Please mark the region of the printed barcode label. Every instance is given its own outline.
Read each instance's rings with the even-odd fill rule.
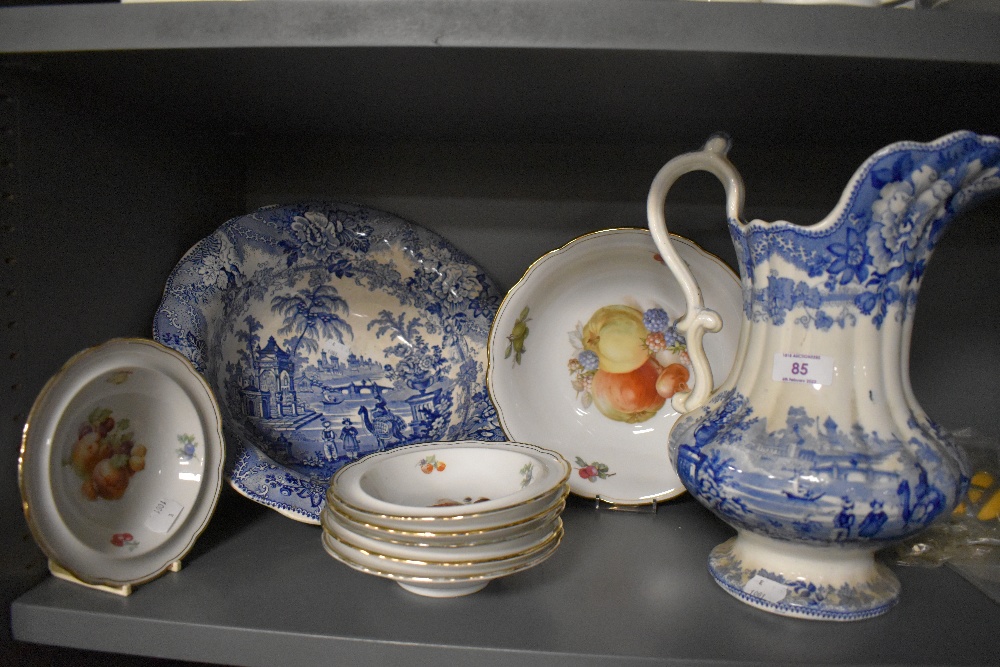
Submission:
[[[772,373],[773,380],[783,382],[829,385],[833,383],[834,369],[834,358],[829,356],[775,352]]]
[[[157,502],[145,523],[146,528],[155,533],[167,533],[171,528],[183,510],[183,506],[175,500],[166,499],[162,499]]]

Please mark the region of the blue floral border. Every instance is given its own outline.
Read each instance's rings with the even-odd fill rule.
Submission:
[[[867,319],[880,328],[892,309],[899,309],[894,316],[901,321],[915,305],[918,288],[931,254],[951,220],[985,198],[1000,191],[1000,140],[960,131],[929,144],[905,142],[889,146],[865,162],[852,179],[846,199],[832,223],[807,228],[785,223],[759,224],[729,220],[729,227],[744,279],[744,306],[747,319],[781,325],[791,316],[797,324],[822,330],[855,326],[860,319]],[[796,268],[799,276],[770,268],[778,259]]]

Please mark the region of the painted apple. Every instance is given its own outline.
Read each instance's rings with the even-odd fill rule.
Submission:
[[[600,369],[594,374],[591,389],[594,403],[603,415],[611,419],[632,423],[642,422],[653,416],[664,404],[666,399],[657,392],[656,383],[661,371],[659,364],[652,358],[647,357],[647,361],[631,372],[623,373],[611,373]]]
[[[638,309],[623,305],[611,305],[598,309],[583,328],[582,339],[584,348],[598,354],[600,370],[610,373],[625,373],[633,371],[642,366],[651,356],[644,342],[648,332],[643,322],[643,314]]]
[[[111,448],[101,437],[99,433],[91,430],[80,437],[72,447],[70,460],[74,470],[82,479],[90,476],[95,466],[102,460],[110,455]]]
[[[96,495],[107,500],[117,500],[123,496],[128,487],[131,471],[128,466],[128,460],[119,461],[119,455],[101,460],[94,468],[91,480]]]

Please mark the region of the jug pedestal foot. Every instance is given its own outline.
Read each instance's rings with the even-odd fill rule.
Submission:
[[[774,539],[741,531],[738,536],[714,548],[709,557],[709,568],[716,581],[730,594],[748,604],[779,615],[818,620],[847,621],[866,619],[886,612],[897,602],[900,590],[899,581],[887,567],[874,560],[874,549],[836,544],[814,546]]]

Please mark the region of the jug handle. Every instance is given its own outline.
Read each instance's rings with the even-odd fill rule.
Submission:
[[[664,208],[667,194],[670,188],[682,175],[694,171],[706,171],[716,176],[724,184],[727,200],[727,213],[730,219],[740,220],[742,213],[744,190],[741,176],[726,156],[731,144],[726,136],[719,134],[711,136],[701,150],[679,155],[665,164],[653,179],[647,200],[647,216],[650,231],[661,256],[681,286],[686,301],[686,312],[676,325],[676,329],[685,336],[688,354],[693,368],[694,384],[692,391],[675,393],[672,399],[673,408],[682,413],[696,409],[707,402],[714,388],[712,372],[703,344],[704,332],[719,332],[724,324],[717,312],[705,307],[701,290],[687,265],[676,252],[666,227]]]

